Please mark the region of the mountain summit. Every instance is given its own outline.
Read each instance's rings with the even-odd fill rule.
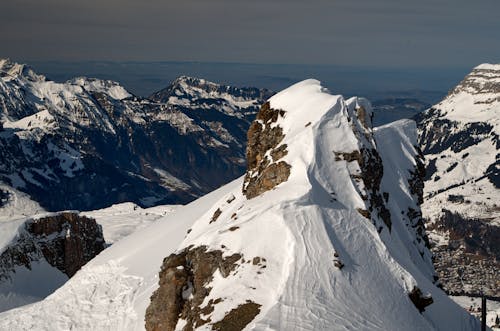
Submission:
[[[416,148],[416,127],[410,120],[371,130],[371,106],[365,98],[346,99],[332,95],[315,80],[305,80],[275,95],[260,110],[248,133],[247,168],[241,191],[234,191],[216,204],[196,222],[177,251],[165,258],[160,275],[159,286],[146,313],[146,330],[188,330],[199,327],[220,330],[228,329],[319,330],[350,328],[358,330],[445,329],[474,329],[475,321],[453,303],[433,284],[434,274],[418,203],[422,193],[421,170],[423,165]]]
[[[371,129],[371,107],[367,99],[333,96],[315,80],[307,80],[296,84],[274,96],[262,106],[248,133],[247,170],[245,176],[193,202],[154,224],[119,241],[91,261],[62,287],[44,301],[0,314],[0,328],[26,328],[33,325],[42,330],[66,329],[175,330],[207,329],[326,330],[338,329],[375,330],[476,330],[478,322],[450,300],[434,283],[434,271],[419,208],[422,196],[422,160],[416,148],[416,128],[413,122],[405,120],[375,129]]]

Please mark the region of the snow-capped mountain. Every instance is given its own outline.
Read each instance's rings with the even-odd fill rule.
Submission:
[[[244,172],[244,151],[245,133],[259,106],[269,95],[269,91],[228,87],[188,77],[180,77],[168,88],[155,94],[150,100],[133,96],[116,82],[79,77],[63,83],[56,83],[36,74],[30,67],[0,59],[0,154],[0,181],[16,189],[27,193],[47,210],[77,209],[82,210],[97,209],[121,202],[131,201],[146,206],[156,203],[184,203],[221,185]]]
[[[423,165],[417,147],[415,122],[404,120],[371,130],[371,106],[365,98],[344,99],[327,91],[316,80],[306,80],[280,92],[263,105],[248,132],[247,171],[244,176],[174,212],[163,219],[117,242],[90,262],[62,287],[43,301],[0,314],[0,329],[28,329],[34,325],[39,330],[92,329],[107,330],[188,330],[192,329],[233,330],[253,329],[264,330],[477,330],[479,322],[451,301],[434,283],[435,277],[419,206],[422,196]]]
[[[436,267],[445,289],[454,294],[484,294],[500,297],[500,281],[498,275],[500,256],[498,242],[500,235],[500,65],[484,64],[477,67],[456,87],[448,95],[445,99],[417,117],[419,132],[419,142],[425,156],[427,172],[425,184],[424,205],[424,216],[428,221],[427,227],[434,245],[433,249],[436,259]]]

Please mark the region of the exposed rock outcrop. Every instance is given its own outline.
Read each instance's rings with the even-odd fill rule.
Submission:
[[[242,330],[259,314],[261,305],[255,303],[249,300],[247,303],[240,305],[236,308],[232,309],[222,320],[214,324],[212,328],[213,330],[222,331],[238,331]]]
[[[236,262],[243,257],[237,253],[224,258],[221,250],[209,251],[206,246],[195,247],[189,247],[178,253],[172,254],[164,259],[160,273],[159,288],[151,298],[151,303],[147,309],[145,318],[147,330],[156,331],[163,330],[167,331],[174,330],[180,318],[186,322],[183,330],[190,330],[210,322],[210,318],[204,320],[202,316],[212,312],[215,304],[219,303],[222,299],[210,300],[207,305],[202,307],[204,299],[210,294],[211,288],[206,286],[214,278],[214,273],[218,270],[224,278],[226,277],[239,266]],[[217,325],[222,326],[227,324],[236,325],[241,325],[234,320],[249,315],[243,311],[255,312],[254,306],[228,313],[224,320],[220,321]],[[250,320],[237,330],[242,329]],[[219,328],[213,328],[219,330],[227,330]]]
[[[102,251],[105,247],[105,243],[100,225],[93,219],[73,213],[67,212],[27,221],[24,225],[15,241],[8,246],[0,256],[0,281],[9,280],[15,267],[22,265],[31,270],[31,263],[43,258],[51,265],[70,277],[71,277],[84,265]]]
[[[417,287],[414,287],[410,293],[409,292],[409,297],[415,306],[419,311],[421,313],[425,311],[425,308],[433,303],[433,298],[429,295],[423,295],[422,291]]]
[[[288,154],[286,144],[279,145],[284,137],[282,129],[279,125],[276,125],[277,120],[285,115],[284,110],[272,109],[268,101],[261,107],[256,119],[251,125],[247,135],[248,141],[246,156],[247,156],[247,170],[244,181],[243,192],[249,200],[271,189],[287,180],[290,174],[290,165],[284,161],[278,161]]]
[[[373,216],[377,216],[387,227],[390,231],[392,226],[391,215],[384,202],[380,186],[384,172],[382,160],[377,150],[373,136],[372,125],[372,120],[373,114],[367,100],[360,98],[355,98],[349,105],[349,116],[353,132],[359,141],[364,143],[365,147],[351,152],[335,152],[335,161],[343,160],[347,162],[358,162],[360,173],[351,173],[351,177],[355,183],[361,181],[360,190],[365,192],[363,198],[366,202],[366,209],[359,209],[360,214],[369,219],[378,227]]]

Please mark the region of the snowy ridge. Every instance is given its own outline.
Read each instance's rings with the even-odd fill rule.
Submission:
[[[271,126],[282,128],[287,152],[279,160],[291,165],[288,179],[269,191],[249,200],[242,192],[243,177],[199,199],[141,230],[117,242],[88,264],[62,287],[44,301],[0,314],[0,329],[28,329],[34,326],[40,330],[62,330],[67,329],[144,330],[144,316],[152,293],[158,288],[158,269],[165,256],[204,246],[214,252],[221,251],[224,257],[240,256],[229,273],[216,271],[206,286],[210,289],[201,306],[212,305],[213,309],[198,317],[207,322],[198,329],[209,329],[242,304],[252,302],[260,307],[245,329],[272,330],[327,330],[334,329],[379,330],[475,330],[478,322],[450,300],[433,283],[433,270],[429,255],[410,211],[418,212],[418,196],[411,185],[418,159],[413,122],[401,121],[371,131],[369,119],[371,111],[367,101],[358,97],[346,101],[340,96],[330,95],[316,80],[307,80],[292,86],[270,99],[270,107],[284,111]],[[421,314],[408,296],[416,286],[434,301]],[[376,178],[368,177],[371,168],[362,160],[369,157],[384,168],[378,187]],[[184,304],[189,304],[191,296],[188,285],[182,295]],[[176,322],[179,330],[190,321],[181,319]],[[385,192],[389,194],[382,203],[376,198]],[[382,212],[385,207],[390,212],[390,223]]]
[[[0,75],[4,80],[8,80],[15,79],[20,76],[24,76],[33,81],[42,81],[46,79],[43,75],[36,74],[30,67],[26,65],[13,62],[8,59],[0,59]]]
[[[288,181],[252,200],[248,200],[238,192],[233,192],[234,200],[229,203],[231,197],[217,204],[196,223],[180,247],[196,247],[207,245],[215,251],[223,247],[224,255],[241,254],[246,261],[259,257],[263,264],[239,264],[235,273],[225,278],[217,274],[207,287],[213,288],[204,302],[219,298],[223,299],[209,316],[212,323],[220,320],[232,309],[249,301],[261,304],[261,312],[248,328],[281,330],[290,329],[330,329],[331,325],[362,330],[398,330],[409,326],[413,329],[473,329],[475,322],[431,283],[433,271],[429,252],[421,256],[416,248],[416,236],[400,213],[410,206],[417,208],[408,187],[409,168],[389,175],[401,174],[398,185],[389,191],[394,228],[391,233],[386,229],[379,234],[373,224],[357,211],[361,208],[367,208],[363,195],[368,193],[352,179],[351,173],[360,170],[351,162],[336,160],[333,151],[349,153],[360,149],[373,147],[374,141],[370,135],[356,135],[351,126],[363,127],[352,111],[361,105],[369,107],[364,99],[351,99],[346,102],[339,96],[331,96],[314,79],[297,84],[269,99],[271,107],[285,111],[284,117],[275,124],[282,127],[285,137],[283,144],[290,146],[288,154],[282,159],[291,165],[291,173]],[[431,293],[434,301],[422,316],[406,296],[415,286],[419,286],[426,293]],[[377,132],[381,140],[388,135],[392,136],[382,144],[388,144],[403,133],[412,129],[412,124],[401,122],[393,127],[382,128]],[[414,166],[415,149],[411,143],[416,143],[414,134],[413,139],[402,144],[408,161],[399,166]],[[335,253],[345,266],[339,270],[334,266]],[[209,222],[211,216],[217,209],[223,211],[214,223]],[[385,155],[384,165],[392,161],[392,168],[397,166],[397,160],[391,160],[392,155]],[[383,222],[375,217],[371,219],[379,226]],[[390,178],[385,178],[383,186],[389,186]],[[444,311],[449,313],[450,319],[442,316]],[[368,320],[362,316],[375,316]]]
[[[496,64],[484,63],[475,67],[474,69],[479,70],[496,70],[496,71],[500,70],[500,64]]]
[[[89,91],[95,92],[106,93],[110,95],[114,99],[120,100],[131,97],[133,96],[130,93],[117,83],[109,80],[91,79],[84,77],[79,77],[69,81],[68,83],[82,86],[84,88]]]
[[[82,213],[81,215],[93,218],[102,226],[104,238],[108,245],[112,244],[126,237],[134,232],[142,229],[154,222],[160,220],[182,206],[174,205],[164,205],[144,209],[137,205],[132,203],[123,203],[106,208]]]

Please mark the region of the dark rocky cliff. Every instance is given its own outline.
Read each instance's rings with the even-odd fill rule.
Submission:
[[[105,247],[105,243],[100,225],[93,219],[82,216],[75,213],[66,212],[27,221],[20,229],[18,237],[10,244],[6,248],[0,256],[0,281],[8,281],[14,274],[16,267],[23,266],[30,270],[32,262],[44,259],[52,266],[58,269],[69,277],[73,276],[79,269],[102,251]]]

